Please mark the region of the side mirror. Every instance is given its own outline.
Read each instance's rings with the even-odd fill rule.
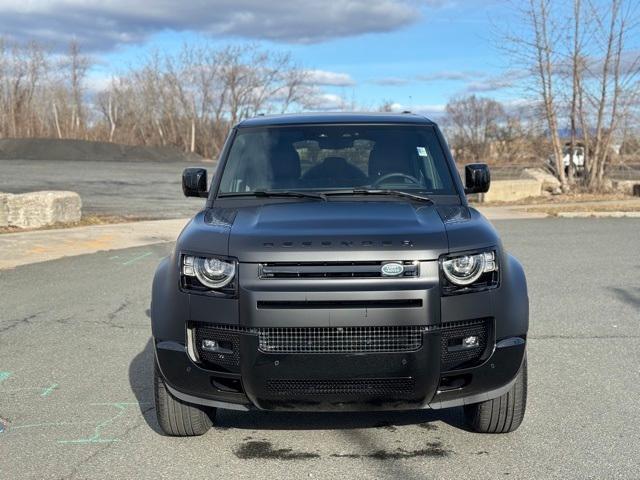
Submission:
[[[490,171],[487,164],[478,163],[474,164],[469,164],[465,166],[465,194],[480,193],[484,193],[488,191],[490,186]]]
[[[187,168],[183,171],[182,180],[182,186],[183,192],[186,197],[208,197],[207,182],[207,170],[202,168]]]

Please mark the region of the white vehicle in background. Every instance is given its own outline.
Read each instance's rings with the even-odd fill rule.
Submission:
[[[573,148],[573,155],[571,146],[568,142],[563,149],[563,163],[565,174],[568,174],[571,163],[572,162],[575,169],[575,173],[579,175],[583,172],[584,168],[585,156],[585,152],[583,144],[576,144]],[[548,166],[555,172],[555,164],[554,157],[552,154],[548,159]]]

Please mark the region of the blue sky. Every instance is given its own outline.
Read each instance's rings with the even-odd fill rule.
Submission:
[[[327,80],[321,90],[333,96],[339,96],[363,106],[374,107],[387,100],[397,103],[399,107],[436,114],[452,96],[471,93],[493,97],[507,102],[517,100],[518,94],[508,79],[509,66],[497,47],[496,31],[511,20],[504,2],[473,0],[341,0],[335,4],[324,0],[302,0],[272,3],[261,0],[172,1],[166,0],[128,2],[124,0],[104,0],[100,3],[83,0],[43,0],[17,1],[7,0],[0,5],[0,31],[11,40],[21,41],[34,38],[54,48],[64,49],[65,42],[75,37],[98,62],[91,72],[91,82],[99,84],[153,50],[176,52],[184,42],[210,41],[221,45],[238,42],[257,42],[269,49],[289,51],[304,68],[322,71]]]

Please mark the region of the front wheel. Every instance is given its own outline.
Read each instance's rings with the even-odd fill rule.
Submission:
[[[215,413],[215,409],[210,407],[206,407],[185,402],[173,396],[167,388],[164,380],[159,371],[157,364],[154,361],[154,382],[155,404],[157,420],[164,433],[171,436],[197,436],[202,435],[210,429],[213,423],[212,418]]]
[[[519,427],[522,421],[526,410],[527,390],[527,360],[525,355],[521,368],[512,387],[508,392],[497,398],[479,403],[465,406],[464,409],[465,417],[468,423],[473,430],[480,433],[506,433],[514,431]]]

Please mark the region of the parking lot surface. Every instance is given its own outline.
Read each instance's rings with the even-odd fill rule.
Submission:
[[[531,327],[528,342],[529,378],[528,410],[520,430],[508,435],[479,435],[464,430],[460,410],[343,414],[319,414],[218,411],[217,426],[203,437],[179,439],[161,436],[155,419],[151,381],[153,358],[148,314],[151,280],[157,262],[172,249],[170,244],[111,251],[19,267],[0,272],[0,479],[87,478],[249,478],[264,479],[337,478],[468,479],[485,478],[639,478],[640,440],[638,397],[640,392],[640,219],[546,219],[495,222],[507,248],[523,262],[528,276],[531,305]]]
[[[66,161],[26,160],[0,160],[0,192],[15,193],[44,190],[68,190],[77,192],[83,198],[83,215],[113,215],[131,217],[156,219],[167,218],[179,218],[192,215],[200,209],[204,203],[204,199],[184,198],[181,188],[181,176],[184,168],[192,166],[202,166],[183,161],[170,162]],[[204,165],[212,176],[214,170],[214,165],[210,163]]]

